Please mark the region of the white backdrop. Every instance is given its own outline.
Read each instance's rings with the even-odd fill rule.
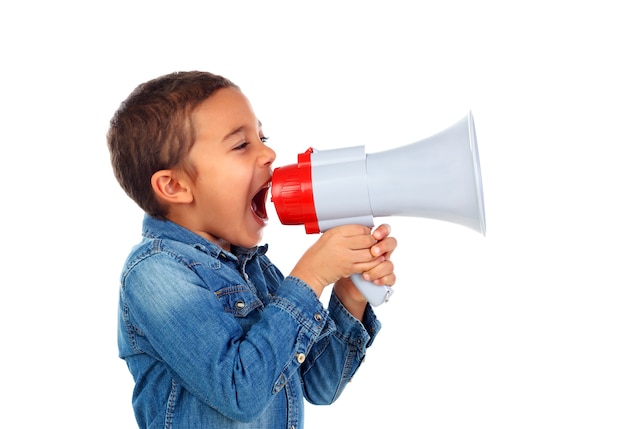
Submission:
[[[130,376],[116,352],[117,281],[126,252],[139,238],[142,215],[113,180],[104,137],[111,114],[138,83],[171,71],[197,69],[223,74],[241,86],[250,99],[278,156],[275,166],[296,162],[296,155],[310,146],[325,149],[364,144],[369,153],[414,142],[444,129],[473,110],[481,158],[487,220],[487,237],[453,224],[423,219],[377,219],[391,224],[400,245],[395,255],[398,279],[392,301],[377,310],[384,327],[360,372],[336,404],[329,407],[307,406],[307,427],[516,428],[624,428],[626,424],[625,203],[626,83],[624,15],[618,1],[430,2],[317,1],[308,5],[294,2],[129,1],[77,2],[7,2],[0,7],[3,204],[2,313],[2,419],[10,427],[133,428]],[[315,237],[306,236],[302,227],[282,227],[274,215],[265,235],[273,259],[285,273]]]

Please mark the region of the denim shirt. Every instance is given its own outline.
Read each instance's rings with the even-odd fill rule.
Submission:
[[[146,216],[143,225],[143,239],[130,253],[121,276],[118,336],[119,354],[126,362],[135,382],[132,402],[137,421],[140,428],[302,428],[304,399],[314,404],[330,404],[337,399],[360,365],[380,326],[369,304],[362,324],[347,311],[333,293],[326,309],[311,288],[296,277],[284,277],[266,255],[267,245],[250,249],[234,248],[229,253],[211,242],[172,222],[159,220]]]

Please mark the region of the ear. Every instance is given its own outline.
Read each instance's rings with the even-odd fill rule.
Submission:
[[[193,202],[193,195],[189,186],[186,176],[184,176],[179,178],[175,176],[172,170],[159,170],[152,175],[151,179],[151,183],[153,190],[158,198],[170,204],[183,203],[183,204]]]

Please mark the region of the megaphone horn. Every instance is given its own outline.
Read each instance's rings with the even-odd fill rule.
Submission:
[[[307,233],[323,232],[333,227],[345,224],[356,223],[372,227],[374,217],[403,216],[428,218],[461,224],[485,235],[486,227],[480,164],[473,117],[470,111],[467,116],[448,128],[430,137],[402,147],[366,155],[364,146],[360,146],[320,151],[311,148],[298,155],[298,163],[274,169],[271,192],[274,205],[281,223],[288,225],[303,224]],[[373,285],[369,288],[377,296],[367,297],[374,306],[388,300],[392,289]],[[359,274],[351,278],[355,282],[364,282]]]

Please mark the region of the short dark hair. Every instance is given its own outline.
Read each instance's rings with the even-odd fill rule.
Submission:
[[[230,87],[239,88],[227,78],[207,72],[195,71],[171,73],[140,84],[120,106],[111,119],[107,139],[114,175],[124,190],[147,214],[164,220],[168,210],[156,198],[151,186],[151,176],[159,170],[181,167],[193,175],[192,167],[187,164],[187,156],[195,140],[195,134],[190,115],[196,107],[219,89]]]

